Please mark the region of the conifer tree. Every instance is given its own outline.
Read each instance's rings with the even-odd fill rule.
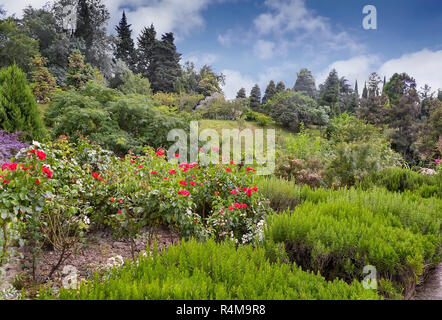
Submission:
[[[0,69],[0,129],[10,132],[23,131],[28,132],[35,139],[40,139],[44,137],[45,133],[43,124],[37,108],[37,104],[30,87],[26,84],[26,74],[16,65],[14,64],[6,68]]]
[[[85,64],[84,59],[79,50],[74,50],[72,54],[70,55],[69,60],[69,68],[66,77],[66,85],[74,88],[78,89],[82,87],[90,80],[94,79],[95,72],[90,64]]]
[[[284,91],[286,88],[285,84],[283,84],[285,83],[281,81],[277,83],[276,89],[277,93]]]
[[[267,103],[277,92],[276,86],[273,80],[271,80],[268,85],[267,87],[263,98],[262,101],[263,104]]]
[[[47,59],[39,55],[34,57],[31,63],[32,69],[32,78],[31,89],[36,99],[40,102],[49,102],[51,93],[56,89],[56,80],[54,76],[50,73],[46,67]]]
[[[182,70],[179,62],[181,58],[181,54],[178,53],[174,42],[174,37],[173,33],[167,33],[162,36],[162,41],[156,41],[153,50],[152,59],[149,66],[149,78],[152,88],[156,92],[160,91],[167,92],[174,92],[175,84],[181,75]]]
[[[259,111],[260,110],[261,102],[261,92],[260,88],[258,84],[257,84],[252,88],[250,96],[250,108],[255,111]]]
[[[368,97],[368,93],[367,84],[365,81],[365,83],[362,95],[362,99],[367,99]]]
[[[323,86],[323,90],[321,93],[320,100],[319,104],[330,107],[333,114],[335,117],[341,113],[339,105],[340,84],[340,80],[337,72],[334,68],[330,73],[325,82]]]
[[[245,88],[241,88],[238,92],[236,98],[237,99],[245,99],[246,97],[246,92]]]
[[[149,28],[145,27],[138,38],[138,61],[137,65],[138,73],[140,73],[146,78],[150,78],[149,72],[153,57],[153,53],[156,43],[156,32],[152,23]]]
[[[312,74],[308,69],[304,68],[298,73],[298,77],[294,87],[293,90],[301,93],[314,99],[316,99],[317,94],[316,89],[315,80]]]
[[[136,53],[133,39],[132,38],[132,30],[130,29],[131,25],[128,24],[125,12],[123,11],[122,19],[121,19],[119,24],[116,28],[118,41],[116,47],[115,57],[124,61],[131,70],[135,72],[136,64]]]

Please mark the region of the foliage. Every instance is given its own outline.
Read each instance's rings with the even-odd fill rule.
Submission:
[[[236,120],[240,118],[243,114],[247,108],[246,104],[246,100],[242,99],[230,100],[226,100],[223,95],[219,95],[207,98],[201,102],[201,106],[196,109],[199,111],[203,118],[207,119],[222,120]]]
[[[271,100],[276,93],[277,93],[276,86],[273,80],[271,80],[266,88],[265,93],[262,100],[262,104],[266,104],[269,100]],[[244,94],[245,95],[245,92],[244,90]],[[244,96],[244,98],[246,97]]]
[[[308,185],[312,187],[319,187],[325,185],[324,178],[325,174],[324,169],[324,161],[320,159],[307,156],[307,157],[303,159],[299,159],[295,156],[290,154],[282,157],[278,160],[277,166],[275,171],[275,175],[286,180],[293,181],[300,185]]]
[[[150,96],[130,95],[121,95],[117,91],[103,87],[94,82],[88,82],[85,87],[77,91],[62,92],[54,95],[54,100],[48,108],[45,119],[48,125],[53,126],[52,133],[54,137],[66,135],[72,138],[89,137],[107,149],[123,155],[130,149],[136,152],[141,152],[144,145],[150,145],[154,147],[168,146],[171,144],[167,140],[167,133],[172,129],[188,127],[188,120],[171,112],[154,107],[154,103]]]
[[[250,94],[249,103],[250,109],[254,110],[255,111],[259,111],[261,108],[261,92],[260,88],[257,83],[252,89]]]
[[[35,56],[32,60],[31,64],[33,69],[32,74],[32,82],[30,86],[33,93],[36,99],[41,103],[46,103],[50,101],[51,94],[55,91],[56,87],[56,80],[50,73],[46,67],[47,62],[46,58],[39,56]]]
[[[82,88],[86,83],[94,78],[94,70],[90,64],[84,64],[84,58],[78,50],[75,50],[69,57],[69,67],[68,71],[66,75],[66,85],[71,88],[78,89]]]
[[[180,93],[169,93],[157,92],[153,97],[156,102],[161,106],[166,106],[170,109],[173,110],[189,112],[193,112],[198,105],[204,98],[204,96],[200,94],[196,95],[190,95],[182,92]]]
[[[39,139],[45,137],[45,130],[37,108],[37,104],[30,88],[26,82],[26,76],[16,64],[0,70],[0,129],[10,132],[22,131],[26,131],[35,139]]]
[[[98,276],[92,281],[81,286],[79,290],[66,290],[62,289],[58,298],[63,300],[78,299],[134,299],[153,300],[158,299],[227,300],[231,299],[250,300],[262,300],[337,299],[381,299],[372,291],[364,290],[361,284],[357,282],[348,285],[342,281],[327,282],[321,276],[302,271],[297,265],[281,264],[271,264],[266,258],[266,249],[242,246],[237,249],[234,243],[230,242],[218,244],[212,241],[201,243],[190,241],[169,247],[168,251],[160,253],[154,249],[153,255],[140,258],[137,264],[128,264],[121,270],[116,270],[107,280],[101,281]],[[51,299],[50,293],[41,291],[40,299]]]
[[[37,40],[32,39],[27,35],[25,30],[13,18],[9,18],[5,20],[0,20],[0,67],[6,67],[15,64],[27,73],[30,71],[30,63],[32,58],[38,54],[39,45]]]
[[[330,154],[330,150],[329,141],[323,138],[319,135],[307,130],[301,125],[300,132],[295,135],[291,134],[285,139],[285,152],[289,154],[293,155],[299,159],[303,159],[314,158],[321,159],[325,160]]]
[[[329,111],[327,107],[318,107],[314,100],[297,92],[291,91],[282,91],[266,104],[265,108],[276,122],[280,123],[285,127],[289,128],[295,131],[299,130],[301,122],[307,125],[315,124],[313,125],[326,125],[329,120]]]
[[[297,75],[298,77],[294,86],[293,90],[302,93],[302,94],[314,99],[317,97],[316,87],[315,82],[315,80],[312,74],[308,69],[304,68],[300,70],[300,71]]]
[[[126,63],[133,72],[136,68],[136,60],[137,60],[135,47],[134,42],[131,36],[132,32],[130,23],[128,24],[125,12],[123,10],[123,14],[118,26],[115,28],[117,32],[117,42],[115,50],[115,55],[116,59],[120,59]]]
[[[329,106],[331,108],[331,112],[333,116],[338,116],[341,112],[339,105],[340,81],[337,71],[334,68],[329,74],[324,84],[321,88],[319,95],[319,105],[325,106]]]
[[[424,235],[403,226],[394,214],[387,212],[379,212],[363,206],[346,199],[333,200],[329,199],[326,203],[315,204],[308,202],[296,208],[293,213],[287,212],[280,215],[273,215],[268,218],[268,227],[266,231],[266,239],[273,242],[284,243],[288,254],[295,262],[305,269],[320,272],[329,280],[339,278],[349,281],[363,278],[362,268],[367,265],[372,265],[376,267],[379,279],[385,279],[392,280],[402,287],[402,294],[408,296],[414,290],[418,277],[423,274],[424,266],[428,263],[436,263],[440,259],[438,248],[441,238],[430,234]]]
[[[130,70],[126,70],[128,71],[123,72],[122,78],[122,82],[118,89],[120,91],[124,94],[136,94],[148,96],[152,96],[152,92],[150,87],[150,83],[148,79],[142,77],[141,74],[133,74]]]
[[[267,127],[272,124],[273,124],[273,119],[270,117],[258,112],[256,112],[252,110],[247,110],[247,113],[245,114],[247,122],[248,121],[256,121],[260,127]]]

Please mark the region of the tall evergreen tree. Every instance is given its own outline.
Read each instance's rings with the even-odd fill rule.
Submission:
[[[241,88],[238,92],[236,96],[236,99],[244,99],[248,98],[246,96],[246,92],[245,88]]]
[[[252,88],[250,96],[250,108],[255,111],[259,111],[261,106],[261,92],[260,88],[258,84],[257,84]]]
[[[276,86],[273,80],[271,80],[268,85],[265,91],[264,98],[263,96],[262,103],[265,104],[277,93],[277,91]]]
[[[276,86],[276,89],[277,93],[281,92],[285,90],[286,90],[286,86],[285,86],[284,82],[280,81]]]
[[[43,137],[45,133],[44,127],[37,108],[37,104],[35,98],[26,82],[26,76],[17,65],[14,64],[6,68],[0,69],[0,129],[10,132],[25,131],[31,134],[35,140]]]
[[[122,19],[121,19],[119,24],[116,28],[117,34],[117,42],[115,50],[115,57],[124,61],[131,70],[134,71],[136,70],[136,53],[133,39],[132,38],[132,30],[130,29],[131,25],[128,24],[125,12],[123,11]]]
[[[363,91],[362,95],[362,99],[366,99],[368,98],[368,94],[367,83],[365,82]]]
[[[47,59],[39,55],[33,58],[31,65],[33,69],[32,72],[32,79],[31,88],[34,95],[36,99],[40,102],[49,102],[51,93],[56,89],[56,80],[54,76],[50,73],[46,67]]]
[[[293,90],[301,93],[314,99],[316,99],[317,93],[316,89],[315,80],[312,74],[308,69],[304,68],[298,73],[298,77],[294,86]]]
[[[145,27],[142,31],[138,38],[138,72],[142,74],[144,78],[149,78],[152,76],[149,74],[150,66],[152,62],[154,49],[156,44],[156,32],[152,23],[149,28]]]
[[[156,41],[153,50],[152,59],[150,64],[148,73],[150,77],[149,79],[151,83],[152,89],[156,92],[160,91],[167,92],[173,92],[174,90],[175,84],[181,75],[181,67],[179,63],[181,56],[177,51],[174,41],[173,33],[167,33],[162,36],[162,41]]]
[[[84,58],[78,50],[76,50],[69,56],[69,67],[68,71],[66,75],[66,85],[72,88],[77,89],[82,87],[90,80],[94,79],[94,70],[91,65],[84,62]]]
[[[356,79],[355,86],[355,90],[354,88],[355,93],[359,99],[359,92],[358,83]]]
[[[333,115],[336,116],[341,113],[339,105],[340,81],[337,71],[334,68],[330,73],[325,82],[322,88],[322,93],[321,91],[320,97],[319,104],[325,106],[329,106],[331,109]]]

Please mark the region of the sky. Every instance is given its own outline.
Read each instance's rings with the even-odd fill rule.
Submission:
[[[233,98],[242,86],[249,92],[254,84],[258,83],[263,93],[269,81],[284,81],[287,87],[293,87],[300,69],[305,67],[311,70],[316,79],[317,86],[324,81],[331,69],[335,68],[341,76],[345,76],[353,86],[357,79],[360,89],[371,72],[378,72],[379,76],[389,78],[396,72],[406,72],[416,79],[419,87],[429,84],[435,92],[442,86],[442,1],[437,0],[235,0],[103,0],[111,14],[108,31],[112,34],[124,10],[132,26],[134,39],[143,27],[153,23],[158,33],[175,32],[178,51],[183,55],[182,62],[191,61],[199,67],[205,64],[211,65],[215,71],[226,75],[226,83],[223,90],[228,98]],[[0,4],[10,14],[15,13],[18,17],[25,6],[41,7],[48,0],[0,0]],[[377,28],[366,30],[363,26],[364,15],[363,8],[368,5],[375,6],[377,15]]]

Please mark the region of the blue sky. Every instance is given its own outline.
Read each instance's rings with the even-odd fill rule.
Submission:
[[[105,2],[111,13],[110,33],[120,18],[124,8],[136,34],[144,26],[154,23],[159,33],[172,31],[176,34],[178,50],[183,54],[183,60],[191,60],[199,66],[206,63],[212,65],[217,72],[222,72],[228,77],[224,91],[231,99],[242,86],[248,90],[257,82],[263,91],[269,80],[284,81],[289,88],[295,84],[296,74],[302,67],[310,68],[317,79],[317,85],[324,80],[331,68],[336,68],[341,76],[348,78],[352,84],[357,79],[361,86],[371,72],[376,71],[382,76],[390,77],[394,72],[407,72],[416,78],[420,87],[427,83],[435,90],[442,87],[442,0],[273,0],[269,1],[259,0],[114,0]],[[362,10],[365,5],[374,5],[377,9],[378,30],[364,30],[362,26],[363,15]],[[47,1],[41,0],[0,0],[9,13],[15,12],[19,15],[22,8],[28,3],[38,7]]]

